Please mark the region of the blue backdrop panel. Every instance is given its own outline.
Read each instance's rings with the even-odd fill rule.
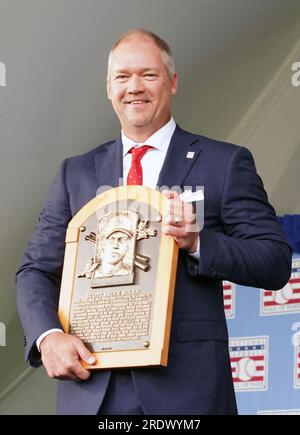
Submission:
[[[228,282],[223,282],[224,292],[224,303],[230,338],[230,351],[232,371],[239,410],[239,414],[300,414],[300,215],[279,217],[287,238],[294,251],[291,277],[288,284],[282,289],[276,292],[236,285]]]

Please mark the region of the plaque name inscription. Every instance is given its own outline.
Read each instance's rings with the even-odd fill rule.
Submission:
[[[92,346],[94,350],[98,349],[102,351],[113,350],[122,350],[127,349],[132,346],[125,344],[121,342],[144,340],[141,344],[135,344],[134,348],[142,348],[147,347],[147,340],[149,340],[151,306],[152,294],[144,292],[136,286],[132,286],[131,289],[123,290],[117,289],[102,291],[98,294],[89,295],[87,299],[77,301],[74,305],[71,317],[70,329],[70,333],[74,334],[87,343],[94,343]],[[104,343],[104,346],[97,343]]]

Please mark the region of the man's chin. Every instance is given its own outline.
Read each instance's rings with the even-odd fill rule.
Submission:
[[[119,257],[118,257],[111,259],[109,262],[109,264],[114,265],[118,264],[121,260],[121,258]]]
[[[150,119],[148,115],[147,117],[145,113],[140,113],[133,116],[128,116],[127,121],[132,127],[136,127],[137,128],[141,127],[145,127],[151,123],[151,117]]]

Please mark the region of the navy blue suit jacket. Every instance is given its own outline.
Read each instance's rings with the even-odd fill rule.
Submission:
[[[171,331],[169,362],[167,367],[138,368],[132,370],[133,380],[145,414],[230,414],[236,412],[236,407],[229,358],[227,329],[223,305],[222,279],[246,285],[274,290],[283,287],[290,276],[291,264],[291,251],[283,236],[272,207],[269,203],[261,180],[256,172],[252,155],[247,149],[186,132],[177,126],[171,141],[165,161],[159,176],[158,186],[205,186],[205,214],[204,227],[200,235],[200,261],[195,260],[184,251],[180,251],[176,280],[174,307]],[[117,186],[122,175],[122,143],[120,139],[100,146],[84,155],[65,160],[50,190],[37,227],[26,249],[23,261],[17,273],[18,307],[25,333],[25,348],[26,356],[32,365],[40,365],[40,359],[35,344],[36,339],[46,330],[60,326],[57,313],[60,282],[64,252],[65,233],[69,221],[84,205],[94,197],[100,185]],[[58,394],[57,409],[59,414],[96,414],[106,391],[110,375],[110,370],[93,372],[88,382],[58,381]],[[195,152],[193,160],[185,158],[188,151]]]

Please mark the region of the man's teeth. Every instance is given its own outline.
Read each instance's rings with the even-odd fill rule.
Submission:
[[[146,103],[146,101],[144,100],[137,100],[135,101],[131,101],[130,104],[137,104]]]

